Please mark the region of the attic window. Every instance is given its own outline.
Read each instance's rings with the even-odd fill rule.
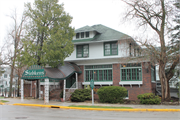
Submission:
[[[79,37],[79,33],[76,34],[76,39],[80,38]]]
[[[86,37],[89,37],[89,32],[86,32]]]
[[[76,33],[76,39],[78,39],[89,38],[89,32],[83,32],[79,33]]]
[[[81,38],[84,38],[84,32],[81,33]]]

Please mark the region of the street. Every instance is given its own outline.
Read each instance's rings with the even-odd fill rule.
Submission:
[[[0,105],[0,120],[18,120],[16,119],[25,120],[60,120],[58,119],[65,120],[153,120],[180,120],[180,113],[178,112],[123,112],[103,111],[93,111],[75,110],[71,110],[55,108],[50,108],[32,107],[22,106],[4,105]]]

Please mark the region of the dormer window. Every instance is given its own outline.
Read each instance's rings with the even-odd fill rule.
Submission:
[[[86,38],[89,37],[89,32],[86,32]]]
[[[76,33],[76,39],[78,39],[89,38],[90,34],[89,36],[89,32],[79,32],[81,33]]]
[[[84,38],[84,32],[81,33],[81,38]]]
[[[76,34],[76,39],[79,39],[79,33]]]

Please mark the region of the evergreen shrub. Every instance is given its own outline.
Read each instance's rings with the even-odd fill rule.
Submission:
[[[123,97],[124,99],[127,95],[127,91],[126,88],[118,86],[103,86],[105,87],[100,87],[102,88],[98,89],[97,93],[99,97],[100,101],[100,102],[105,103],[122,103],[124,102]]]
[[[161,102],[161,98],[160,97],[155,95],[156,94],[150,93],[144,93],[146,94],[141,94],[136,97],[139,99],[140,99],[140,103],[143,104],[160,104]]]
[[[74,91],[71,96],[71,101],[74,102],[85,102],[83,101],[87,100],[91,98],[91,90],[89,89],[78,89]]]

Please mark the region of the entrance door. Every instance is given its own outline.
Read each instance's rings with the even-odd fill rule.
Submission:
[[[71,88],[72,85],[76,82],[75,75],[74,73],[73,75],[69,77],[66,81],[66,88]]]

